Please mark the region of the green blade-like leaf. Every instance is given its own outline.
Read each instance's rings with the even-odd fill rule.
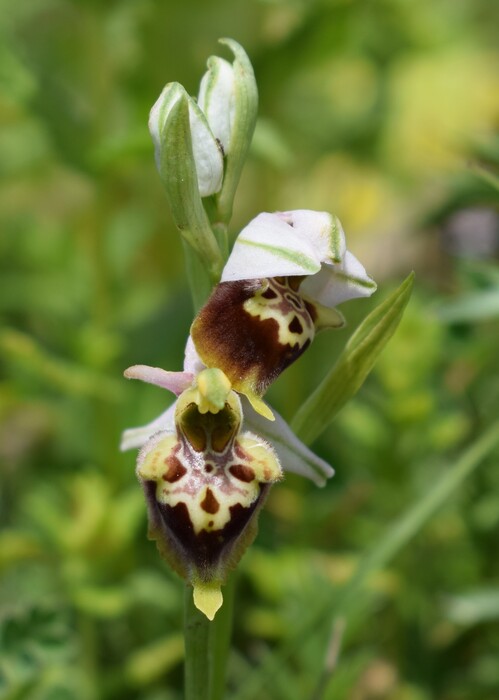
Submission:
[[[331,590],[318,591],[316,596],[294,629],[294,633],[277,653],[269,653],[254,672],[246,676],[244,683],[232,697],[232,700],[250,700],[256,697],[275,675],[287,669],[286,663],[293,653],[302,647],[305,640],[339,616],[348,618],[365,600],[364,591],[366,583],[374,572],[383,568],[418,534],[436,512],[447,503],[461,485],[499,444],[499,424],[496,422],[462,454],[456,462],[441,470],[441,474],[396,521],[389,525],[372,550],[368,551],[360,560],[357,569],[351,578],[331,601]]]
[[[483,321],[499,317],[499,287],[496,288],[468,294],[440,306],[436,308],[436,314],[442,321],[450,323],[461,323]]]
[[[486,168],[482,166],[478,165],[472,169],[477,176],[497,191],[499,192],[499,176]]]
[[[383,302],[370,313],[351,337],[336,363],[320,385],[297,412],[292,423],[292,427],[297,435],[306,443],[310,443],[322,433],[345,403],[359,390],[386,344],[397,328],[412,292],[414,273],[411,273],[403,283]]]
[[[388,528],[385,534],[376,545],[361,561],[355,574],[346,585],[336,604],[337,610],[344,610],[355,604],[355,599],[372,572],[380,569],[388,563],[422,528],[437,511],[441,507],[445,504],[461,484],[499,444],[499,424],[495,423],[492,427],[473,443],[454,464],[441,470],[441,474],[403,515]]]
[[[189,111],[187,97],[181,96],[171,109],[162,131],[162,146],[160,154],[160,173],[164,184],[175,223],[185,240],[189,243],[204,262],[212,283],[218,282],[223,265],[223,260],[200,197],[192,146],[189,119]]]

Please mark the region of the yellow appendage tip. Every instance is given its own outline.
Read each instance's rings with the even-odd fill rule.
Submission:
[[[250,403],[254,410],[265,418],[271,421],[276,420],[269,406],[259,397],[253,393],[247,392],[246,395]]]
[[[211,584],[200,583],[194,584],[193,597],[195,607],[199,610],[211,621],[213,620],[217,612],[222,605],[223,601],[223,597],[219,584]]]

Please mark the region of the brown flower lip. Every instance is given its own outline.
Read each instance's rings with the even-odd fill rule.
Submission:
[[[236,391],[249,395],[262,396],[273,381],[306,350],[315,335],[313,306],[304,301],[294,287],[293,277],[219,283],[206,304],[200,311],[191,328],[191,334],[199,356],[206,365],[221,368],[228,377]]]

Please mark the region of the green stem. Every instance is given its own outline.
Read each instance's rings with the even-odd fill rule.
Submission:
[[[193,601],[192,587],[186,584],[184,602],[184,622],[185,656],[184,674],[185,684],[185,700],[199,700],[206,697],[206,691],[209,685],[210,673],[210,622],[207,617],[196,608]]]
[[[198,254],[186,240],[182,238],[185,260],[186,269],[195,315],[204,304],[211,293],[212,285],[209,273],[206,267]]]
[[[228,580],[227,584],[224,588],[224,601],[220,610],[211,624],[210,629],[210,638],[209,638],[211,670],[209,700],[223,700],[226,681],[226,668],[229,654],[233,623],[233,617],[235,590],[235,584],[236,574],[232,573]]]
[[[224,604],[212,622],[194,606],[192,587],[188,584],[185,589],[184,613],[185,661],[184,669],[185,683],[185,700],[198,700],[203,697],[209,700],[223,700],[226,681],[226,669],[230,648],[230,642],[232,630],[235,582],[235,576],[233,573],[224,589]]]

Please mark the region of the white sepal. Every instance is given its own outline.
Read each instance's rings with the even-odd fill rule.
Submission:
[[[264,418],[253,409],[245,397],[241,397],[242,401],[244,420],[244,429],[248,429],[267,440],[272,446],[277,454],[283,470],[295,473],[311,480],[318,486],[324,486],[327,479],[334,475],[333,468],[309,449],[304,443],[299,440],[285,420],[272,408],[275,419],[272,423]]]
[[[261,213],[243,229],[236,240],[234,247],[222,273],[221,282],[268,277],[303,275],[309,275],[317,273],[321,266],[321,257],[307,238],[298,232],[278,214]]]
[[[287,212],[277,212],[276,215],[291,225],[298,235],[306,238],[315,251],[321,262],[341,262],[346,252],[346,241],[344,231],[338,218],[330,213],[311,210],[294,210]]]
[[[176,406],[176,400],[170,407],[159,416],[149,423],[143,426],[128,429],[123,432],[120,444],[120,450],[125,451],[132,449],[142,448],[150,439],[154,435],[159,432],[175,433],[175,423],[174,419]]]
[[[318,302],[328,307],[332,307],[351,299],[371,296],[377,287],[373,279],[367,274],[365,269],[353,254],[347,251],[341,263],[337,264],[325,264],[317,274],[306,278],[301,285],[300,293],[305,297]]]
[[[229,152],[230,143],[236,108],[235,91],[235,78],[233,66],[227,61],[217,56],[211,56],[207,62],[208,69],[201,81],[198,98],[198,105],[205,115],[214,137],[221,143],[226,156]]]

